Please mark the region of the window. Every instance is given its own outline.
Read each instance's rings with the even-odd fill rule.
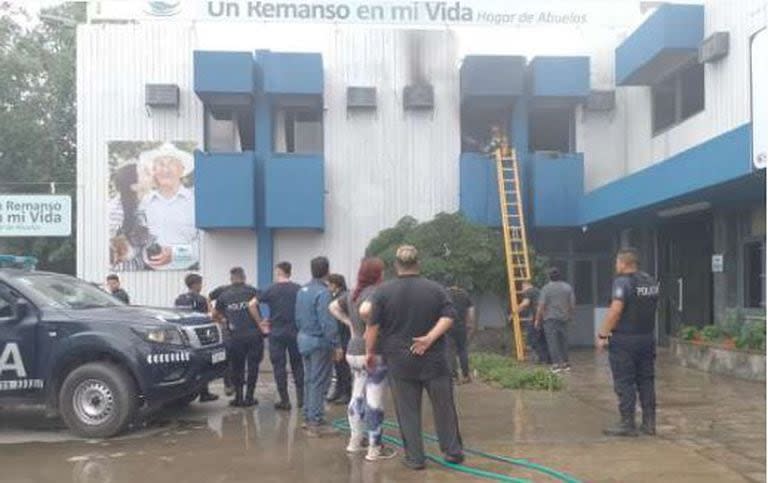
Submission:
[[[696,63],[691,67],[683,71],[680,76],[681,96],[681,121],[688,118],[704,109],[704,65]]]
[[[11,319],[14,315],[14,310],[11,301],[16,298],[9,287],[3,284],[0,284],[0,320],[6,320]]]
[[[205,111],[204,148],[207,152],[241,152],[242,148],[239,136],[238,120],[236,115],[232,111],[224,115],[214,115],[207,107]]]
[[[653,131],[654,135],[689,118],[704,109],[704,64],[694,63],[670,76],[652,87],[652,109]]]
[[[654,133],[658,132],[671,126],[676,123],[676,94],[677,78],[673,77],[657,85],[653,86],[653,129]]]
[[[10,319],[13,315],[13,309],[10,303],[2,298],[0,298],[0,320],[5,319]]]
[[[598,306],[609,306],[612,299],[612,289],[614,273],[614,261],[610,259],[605,259],[601,258],[597,262],[596,268],[597,272],[597,300],[596,302]]]
[[[594,294],[592,276],[592,260],[576,260],[574,266],[574,288],[576,305],[590,305],[594,304],[593,295]]]
[[[481,152],[489,145],[492,140],[491,131],[492,126],[499,126],[503,132],[507,133],[507,124],[505,120],[510,119],[511,115],[509,108],[491,108],[484,106],[463,106],[461,113],[461,130],[462,152]]]
[[[274,139],[275,152],[282,153],[292,153],[315,154],[323,152],[322,111],[306,108],[291,108],[289,109],[281,109],[276,112]]]
[[[574,116],[572,107],[560,107],[556,108],[536,108],[529,113],[529,151],[554,151],[564,153],[573,152],[574,148]]]
[[[745,293],[745,307],[752,308],[765,308],[765,243],[761,241],[755,241],[744,244]]]

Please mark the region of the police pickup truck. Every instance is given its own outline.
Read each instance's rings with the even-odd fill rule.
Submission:
[[[226,356],[220,329],[208,316],[187,311],[128,306],[91,284],[69,276],[51,273],[12,269],[0,269],[0,404],[30,403],[45,404],[50,412],[59,414],[73,432],[84,437],[110,437],[122,431],[141,415],[172,402],[189,402],[204,384],[222,375]]]

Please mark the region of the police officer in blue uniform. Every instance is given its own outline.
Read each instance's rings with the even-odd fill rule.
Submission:
[[[207,314],[209,311],[209,305],[207,299],[201,294],[203,278],[197,274],[192,273],[185,276],[185,281],[188,291],[179,295],[175,300],[174,305],[179,308],[185,308],[197,312]],[[201,389],[199,397],[199,402],[209,402],[218,400],[219,396],[211,393],[207,384]]]
[[[246,284],[246,279],[244,271],[240,266],[230,269],[230,279],[232,283],[217,296],[215,309],[226,319],[229,328],[230,338],[228,347],[231,366],[231,374],[232,382],[235,388],[235,398],[230,402],[230,406],[241,407],[253,406],[259,403],[254,396],[258,373],[264,350],[263,334],[257,322],[260,318],[257,306],[251,305],[252,301],[257,300],[258,292],[253,286]]]
[[[612,302],[596,341],[597,349],[609,348],[609,358],[614,384],[614,388],[619,400],[620,421],[616,426],[603,430],[604,434],[611,436],[638,436],[635,419],[636,404],[638,393],[642,412],[642,424],[639,431],[648,435],[655,435],[656,430],[655,419],[656,404],[655,389],[655,359],[656,355],[655,334],[655,320],[659,290],[659,284],[654,278],[638,269],[639,252],[630,248],[619,250],[616,261],[617,276],[613,284]]]

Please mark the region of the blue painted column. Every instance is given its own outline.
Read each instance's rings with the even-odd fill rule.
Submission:
[[[257,253],[257,287],[264,289],[273,282],[274,243],[272,230],[265,226],[266,211],[266,186],[265,179],[266,163],[271,158],[273,149],[272,142],[272,106],[269,97],[262,94],[257,99],[255,105],[255,141],[256,163],[256,188],[258,192],[256,197]]]
[[[530,195],[530,191],[532,180],[530,173],[529,138],[529,111],[528,113],[529,100],[527,95],[523,94],[517,98],[513,107],[511,115],[510,130],[508,134],[512,147],[515,149],[518,162],[521,186],[521,198],[523,205],[525,219],[528,230],[529,238],[533,234],[532,199]]]

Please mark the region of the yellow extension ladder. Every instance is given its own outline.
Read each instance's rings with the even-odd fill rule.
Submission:
[[[519,306],[523,282],[531,280],[531,273],[521,192],[519,170],[515,151],[509,148],[505,142],[495,152],[498,185],[508,282],[509,286],[510,316],[517,359],[521,361],[525,359],[525,344],[523,336],[519,312]]]

